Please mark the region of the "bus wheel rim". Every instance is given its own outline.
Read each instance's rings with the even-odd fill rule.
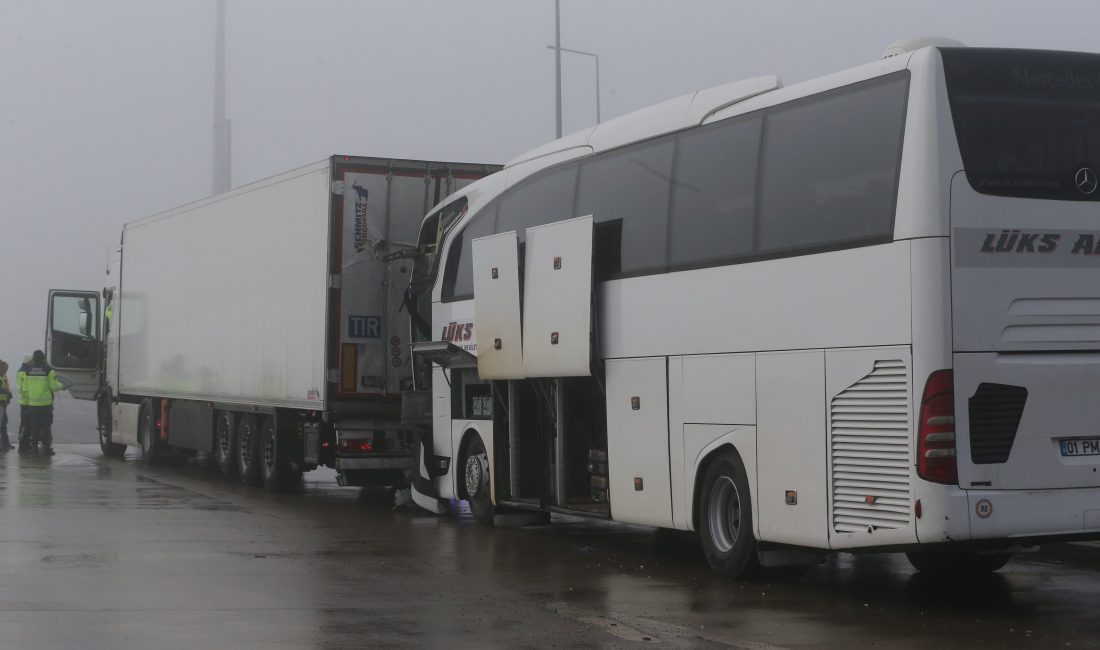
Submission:
[[[717,480],[712,488],[707,513],[711,540],[717,550],[723,553],[731,552],[737,541],[740,525],[740,500],[738,491],[731,477],[723,476]]]
[[[482,475],[482,461],[478,455],[471,455],[467,458],[465,472],[465,484],[467,495],[471,498],[477,498],[481,490],[483,480]]]

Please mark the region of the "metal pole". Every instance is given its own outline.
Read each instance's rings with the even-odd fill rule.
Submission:
[[[230,185],[228,156],[229,138],[226,116],[225,85],[225,30],[226,0],[217,0],[215,60],[213,145],[212,186],[213,195],[229,190]]]
[[[517,498],[521,496],[520,453],[518,400],[517,389],[517,382],[510,379],[507,383],[508,424],[509,458],[509,472],[510,498]]]
[[[555,40],[556,74],[556,138],[562,138],[562,86],[561,63],[560,15],[560,0],[555,0]]]
[[[567,461],[567,447],[565,437],[564,381],[557,377],[554,381],[555,403],[555,461],[554,494],[556,506],[564,508],[568,506],[568,489],[567,478],[568,474]]]
[[[599,63],[599,58],[597,54],[568,48],[547,45],[547,49],[555,50],[560,59],[560,52],[566,52],[591,57],[593,57],[595,61],[596,101],[597,124],[602,122],[600,100],[600,86]]]
[[[595,80],[596,78],[596,102],[597,120],[597,124],[601,123],[600,94],[600,88],[599,59],[598,55],[594,55],[595,59],[596,67]]]

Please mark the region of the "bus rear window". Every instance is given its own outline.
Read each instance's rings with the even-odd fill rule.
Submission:
[[[1100,200],[1096,177],[1100,166],[1100,55],[1054,51],[962,48],[941,49],[951,111],[968,181],[976,191],[991,195],[1060,200]]]

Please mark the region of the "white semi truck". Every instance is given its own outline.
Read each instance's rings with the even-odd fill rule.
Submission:
[[[154,463],[170,454],[205,453],[225,473],[275,490],[295,485],[303,472],[322,466],[334,467],[343,485],[401,485],[415,464],[416,430],[410,425],[430,410],[414,384],[410,345],[410,310],[403,308],[405,290],[421,256],[414,256],[422,218],[441,198],[500,168],[490,165],[333,156],[329,159],[124,225],[103,291],[51,290],[45,348],[49,361],[76,398],[97,400],[100,445],[107,456],[123,456],[127,446],[139,447],[142,460]],[[460,214],[433,221],[440,229]]]

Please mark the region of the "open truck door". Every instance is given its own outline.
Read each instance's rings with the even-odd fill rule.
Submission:
[[[100,295],[95,292],[66,290],[50,290],[49,295],[45,353],[48,362],[56,371],[58,378],[76,399],[94,399],[99,388],[102,353],[100,322]]]

